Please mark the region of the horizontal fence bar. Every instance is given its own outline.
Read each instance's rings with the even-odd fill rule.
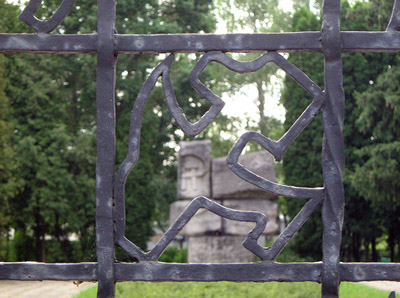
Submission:
[[[279,263],[229,264],[186,264],[150,263],[124,263],[116,264],[116,281],[173,281],[177,282],[190,281],[201,281],[205,282],[214,281],[231,281],[240,282],[253,281],[257,282],[280,281],[297,281],[295,282],[310,281],[319,282],[321,273],[322,263],[293,263],[285,264]]]
[[[28,52],[41,53],[58,54],[63,53],[68,54],[91,53],[95,53],[97,50],[97,34],[91,34],[83,35],[85,34],[73,35],[57,35],[40,33],[38,34],[0,34],[0,53],[5,53],[9,52],[18,53],[30,53]]]
[[[303,51],[308,52],[321,52],[320,32],[301,32],[295,33],[251,34],[176,34],[142,35],[116,35],[116,51],[121,54],[184,52],[201,52],[212,51],[235,52],[246,52],[271,50],[283,52]],[[29,34],[0,34],[0,54],[9,52],[18,53],[27,52],[59,54],[97,53],[97,34],[77,35]],[[341,33],[342,51],[380,52],[395,52],[400,51],[400,32],[365,32],[349,31]]]
[[[320,37],[320,32],[301,32],[297,33],[241,34],[171,34],[149,35],[117,35],[117,49],[119,53],[129,53],[135,51],[146,53],[183,52],[201,52],[212,51],[235,52],[246,52],[271,50],[284,51],[320,51],[321,47],[319,39]]]
[[[72,280],[93,281],[97,281],[97,263],[87,263],[65,264],[50,264],[31,262],[27,262],[25,263],[0,263],[0,280]]]
[[[341,32],[341,36],[342,48],[344,51],[371,52],[396,52],[400,50],[400,32],[395,31],[393,32],[368,32],[349,31],[345,32]]]
[[[351,281],[355,282],[362,281],[373,281],[377,280],[394,281],[400,281],[400,263],[340,263],[340,275],[342,281]]]
[[[260,282],[277,281],[293,281],[297,282],[306,281],[320,282],[322,262],[310,263],[277,263],[269,262],[238,264],[183,264],[148,262],[141,263],[115,263],[115,269],[116,281],[224,281],[235,281],[239,282],[252,281]],[[97,281],[97,263],[59,264],[49,264],[29,262],[27,263],[0,263],[0,280],[62,280]],[[394,281],[400,281],[400,264],[396,263],[340,263],[340,280],[354,282],[379,280]]]

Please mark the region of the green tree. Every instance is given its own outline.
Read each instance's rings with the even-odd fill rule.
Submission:
[[[224,91],[231,95],[237,94],[243,86],[252,85],[257,91],[254,102],[257,107],[258,115],[256,122],[254,117],[248,117],[246,129],[258,131],[264,135],[268,136],[275,139],[279,138],[282,132],[282,125],[281,121],[272,116],[267,115],[268,107],[268,97],[275,96],[276,86],[271,84],[271,80],[276,77],[281,78],[282,74],[273,63],[269,63],[255,73],[237,74],[225,69],[219,69],[214,72],[219,80],[224,82]],[[238,0],[219,0],[217,3],[217,11],[225,24],[228,32],[233,32],[237,30],[256,33],[281,32],[288,29],[289,13],[286,12],[279,8],[279,1],[264,1],[252,0],[248,1]],[[248,61],[256,59],[259,55],[254,53],[235,55],[235,58],[241,61]]]
[[[94,216],[95,208],[94,185],[96,115],[95,98],[95,85],[96,57],[91,55],[66,56],[52,55],[9,55],[5,63],[6,92],[10,100],[15,131],[13,142],[19,159],[17,175],[23,183],[23,187],[12,199],[13,226],[16,230],[18,249],[17,259],[32,258],[41,261],[59,261],[90,260],[93,256],[90,251],[94,246]],[[163,216],[159,214],[165,209],[165,203],[175,197],[176,164],[174,147],[183,137],[175,125],[163,99],[162,89],[157,85],[147,105],[143,119],[141,154],[140,161],[128,179],[126,189],[127,237],[145,249],[147,239],[152,233],[152,222]],[[215,20],[212,14],[212,2],[187,0],[158,2],[160,1],[117,1],[117,29],[119,33],[154,33],[211,32],[215,29]],[[129,131],[130,111],[141,86],[151,70],[163,59],[163,55],[120,55],[117,70],[116,105],[117,121],[117,167],[126,156]],[[171,71],[174,81],[175,92],[185,113],[192,121],[207,111],[208,105],[190,86],[188,75],[197,58],[179,53]],[[96,31],[97,14],[94,0],[76,4],[61,25],[56,29],[56,33],[92,33]],[[44,1],[36,15],[40,18],[49,18],[59,4],[57,0]],[[17,20],[18,9],[13,6],[17,27],[5,28],[4,32],[25,31],[31,30]],[[30,256],[23,248],[33,237],[35,256]],[[72,234],[77,234],[79,241],[78,252],[69,239]],[[46,236],[51,236],[52,241],[46,241]],[[192,99],[194,107],[187,100]]]
[[[400,113],[399,109],[400,101],[400,89],[396,83],[400,78],[400,66],[393,66],[378,77],[375,83],[362,93],[357,93],[356,97],[358,107],[361,111],[359,119],[357,121],[358,127],[365,137],[370,139],[370,145],[364,147],[355,152],[364,161],[355,167],[353,174],[351,177],[352,184],[356,190],[371,202],[373,207],[381,214],[380,222],[376,223],[383,225],[388,235],[387,240],[390,251],[391,260],[400,260],[400,239],[397,232],[400,227],[400,183],[398,178],[400,175],[400,144],[399,140],[400,134]],[[397,253],[395,256],[395,248],[397,245]]]
[[[355,93],[365,91],[371,82],[375,81],[379,74],[385,71],[389,65],[395,64],[395,57],[387,54],[355,53],[345,53],[343,57],[343,64],[345,99],[345,123],[343,132],[346,146],[346,170],[344,180],[346,201],[342,248],[342,259],[347,260],[377,260],[376,241],[383,231],[379,225],[382,215],[363,195],[355,189],[350,175],[356,166],[363,162],[357,151],[370,143],[369,139],[359,133],[356,124],[360,111],[356,104]],[[286,184],[304,186],[322,186],[322,179],[321,160],[322,124],[319,116],[315,118],[309,126],[299,137],[288,151],[285,157],[283,167]],[[382,1],[371,1],[369,2],[357,2],[351,7],[348,2],[342,2],[341,30],[383,30],[388,22],[392,5]],[[297,238],[293,239],[293,245],[302,257],[321,258],[322,225],[319,212],[315,212],[298,234]],[[310,101],[303,90],[295,82],[286,81],[282,101],[287,111],[285,125],[285,129],[290,126]],[[291,54],[289,60],[299,67],[319,85],[323,87],[323,60],[320,55],[302,53],[300,54]],[[295,31],[312,30],[320,30],[320,20],[305,8],[301,8],[295,14],[292,21]],[[295,215],[303,203],[287,200],[289,214],[291,218]]]
[[[17,167],[17,158],[14,151],[13,145],[11,141],[14,133],[12,123],[9,117],[10,109],[9,100],[5,93],[4,64],[4,57],[0,55],[0,108],[1,112],[0,117],[0,189],[1,196],[0,201],[2,208],[0,211],[0,248],[3,248],[3,240],[7,240],[5,257],[0,252],[0,260],[8,258],[8,243],[10,226],[11,226],[10,200],[19,190],[21,182],[14,174]]]
[[[285,184],[289,185],[315,187],[323,184],[322,178],[321,161],[322,139],[322,121],[319,114],[300,135],[288,150],[283,160],[283,174]],[[312,257],[317,259],[321,259],[322,230],[320,210],[318,208],[300,230],[290,244],[301,257]],[[284,124],[284,129],[287,130],[296,120],[310,103],[312,99],[310,95],[290,77],[286,77],[284,81],[284,88],[282,94],[281,101],[286,110],[286,118]],[[311,53],[299,53],[289,55],[289,61],[301,69],[307,75],[319,86],[323,86],[323,59],[322,55]],[[293,16],[292,21],[293,31],[308,31],[319,30],[321,24],[319,18],[303,6]],[[287,210],[288,216],[292,219],[303,206],[305,202],[300,200],[287,199],[284,210]]]

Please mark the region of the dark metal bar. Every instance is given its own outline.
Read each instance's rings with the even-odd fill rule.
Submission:
[[[0,34],[0,53],[24,53],[28,52],[57,54],[64,53],[68,54],[91,53],[97,53],[97,34],[77,35],[61,35],[39,34]]]
[[[377,280],[396,281],[400,280],[400,263],[340,263],[340,275],[342,281],[351,281],[355,282],[362,281],[373,281]]]
[[[138,35],[115,35],[116,41],[116,51],[120,54],[155,53],[184,52],[227,51],[231,52],[262,51],[268,50],[291,51],[321,51],[320,36],[320,32],[307,32],[301,33],[257,34],[182,34]],[[39,34],[0,34],[0,52],[14,52],[59,53],[96,53],[97,49],[97,34],[81,35],[61,35]],[[241,44],[236,44],[236,40],[242,40]],[[302,39],[303,43],[299,44]]]
[[[122,263],[116,264],[116,281],[180,281],[233,281],[241,282],[250,281],[263,282],[272,281],[289,281],[293,282],[308,281],[321,282],[322,262],[308,263],[278,263],[270,262],[239,264],[175,264],[148,262],[142,263]],[[340,280],[352,282],[384,280],[389,281],[396,281],[400,280],[400,264],[378,263],[339,263]]]
[[[32,262],[26,263],[13,263],[0,263],[0,280],[6,279],[9,280],[72,280],[93,281],[97,281],[97,264],[95,263],[60,264],[49,264]]]
[[[320,36],[320,32],[302,32],[300,33],[281,33],[259,34],[255,33],[251,34],[166,34],[144,35],[117,35],[117,49],[119,53],[129,53],[133,50],[145,53],[182,52],[228,51],[233,52],[238,51],[243,52],[271,50],[290,51],[302,50],[311,51],[321,51]]]
[[[341,37],[342,51],[347,52],[400,52],[400,32],[354,32],[350,31],[348,32],[341,32]]]
[[[238,38],[238,34],[196,34],[202,42],[202,46],[193,44],[191,34],[140,35],[115,35],[116,41],[116,51],[120,54],[155,53],[182,52],[201,52],[210,51],[243,52],[274,50],[280,52],[302,51],[307,52],[322,52],[321,32],[301,32],[299,33],[280,33],[271,37],[269,34],[240,34],[247,43],[242,43],[242,48],[232,42]],[[40,53],[51,53],[55,54],[62,53],[70,54],[91,53],[97,53],[97,34],[68,35],[38,34],[0,34],[0,53],[10,52],[15,53],[29,52]],[[349,31],[341,33],[341,47],[344,52],[352,51],[365,52],[400,52],[400,32],[363,32]],[[297,39],[300,43],[304,38],[303,48],[290,39]],[[263,46],[257,45],[254,40],[262,40]],[[141,46],[140,40],[147,45]],[[281,40],[276,36],[281,34]],[[159,36],[164,42],[160,43]],[[139,42],[139,46],[134,44]],[[290,40],[286,41],[287,36]]]
[[[137,281],[142,280],[151,281],[154,276],[159,281],[233,281],[307,281],[320,282],[320,278],[322,266],[322,262],[310,263],[272,263],[268,262],[240,264],[184,264],[146,262],[142,263],[115,263],[115,281]],[[0,263],[0,280],[61,280],[98,281],[96,263],[59,264],[32,263]],[[340,280],[354,282],[379,280],[394,281],[400,280],[400,264],[396,263],[340,263]],[[229,271],[238,272],[234,279],[229,275]],[[302,265],[307,269],[301,270]],[[301,271],[301,276],[296,275]],[[289,272],[288,276],[284,275]]]
[[[116,59],[114,46],[115,22],[115,1],[111,0],[98,0],[98,40],[97,73],[97,89],[96,93],[97,103],[97,151],[96,174],[96,242],[97,246],[98,278],[99,282],[98,291],[98,297],[114,297],[115,292],[114,279],[114,243],[113,208],[113,183],[115,159],[115,83]]]
[[[242,282],[249,281],[263,282],[272,281],[313,281],[320,282],[321,263],[293,263],[289,264],[271,263],[267,262],[263,263],[231,264],[175,264],[146,262],[144,263],[124,263],[116,264],[116,280],[119,281],[211,281],[238,281]]]
[[[322,211],[323,233],[323,259],[322,286],[321,288],[323,297],[338,297],[339,293],[340,275],[339,269],[341,237],[344,209],[344,193],[342,180],[344,168],[344,145],[342,133],[344,117],[344,94],[342,78],[342,66],[340,40],[340,0],[325,0],[323,7],[322,42],[325,59],[325,96],[326,102],[322,113],[324,132],[322,154],[322,165],[326,197],[324,201]]]

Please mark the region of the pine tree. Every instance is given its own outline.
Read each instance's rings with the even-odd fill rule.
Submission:
[[[363,159],[357,153],[359,149],[370,144],[370,140],[360,133],[357,127],[357,120],[360,110],[356,103],[355,94],[365,91],[371,82],[375,81],[379,74],[384,72],[388,66],[396,63],[394,55],[385,54],[356,53],[344,53],[343,58],[343,67],[345,98],[345,122],[343,131],[346,149],[346,170],[344,180],[346,202],[342,246],[342,259],[350,261],[377,260],[376,240],[384,232],[379,224],[380,219],[383,215],[364,197],[363,193],[353,187],[351,172],[359,165],[363,163]],[[287,152],[283,162],[283,170],[286,184],[302,186],[322,186],[321,154],[322,132],[322,125],[320,117],[316,117],[299,137]],[[389,20],[392,5],[383,1],[371,1],[369,2],[357,2],[351,7],[347,1],[342,3],[341,30],[384,30]],[[321,259],[322,224],[319,212],[315,211],[311,217],[293,240],[294,249],[303,257],[309,257],[316,260]],[[310,97],[293,81],[286,78],[282,101],[287,111],[285,125],[286,130],[294,121],[310,101]],[[317,54],[300,53],[290,55],[289,60],[300,68],[320,86],[323,86],[323,58]],[[295,31],[314,30],[320,30],[320,20],[304,7],[295,12],[292,22]],[[289,215],[292,219],[304,203],[287,199]]]
[[[19,192],[12,197],[11,211],[16,232],[15,247],[18,260],[27,259],[42,261],[73,261],[93,259],[95,202],[94,189],[96,114],[95,98],[96,76],[96,55],[9,55],[5,61],[6,93],[10,100],[11,114],[15,130],[13,142],[18,158],[17,176],[24,183]],[[161,88],[157,85],[148,102],[143,119],[141,155],[140,161],[129,177],[126,185],[127,237],[143,248],[152,232],[152,225],[159,215],[155,210],[157,206],[161,210],[164,203],[175,197],[176,166],[175,161],[175,148],[171,148],[171,144],[176,144],[182,139],[182,135],[174,124],[165,103]],[[138,0],[134,1],[117,1],[117,29],[119,33],[144,34],[152,33],[211,32],[215,27],[211,1],[198,1],[184,0],[163,2]],[[163,59],[163,55],[120,55],[118,60],[116,96],[117,130],[117,167],[126,156],[130,114],[135,99],[147,75]],[[188,75],[196,61],[190,56],[178,54],[171,73],[174,82],[175,92],[185,113],[192,121],[208,110],[207,104],[190,86]],[[79,34],[96,32],[97,12],[93,1],[78,2],[54,33]],[[36,15],[40,18],[49,18],[59,5],[59,1],[45,0]],[[15,31],[30,32],[29,28],[17,19],[18,9],[14,7],[15,27],[3,29],[7,33]],[[78,246],[70,241],[71,234],[77,234],[79,241]],[[196,106],[189,105],[188,98],[192,98]],[[159,188],[160,181],[168,188]],[[46,237],[50,236],[52,240],[46,242]],[[34,248],[30,248],[28,244],[33,242]],[[9,13],[9,8],[0,11]],[[29,249],[36,253],[30,254]]]

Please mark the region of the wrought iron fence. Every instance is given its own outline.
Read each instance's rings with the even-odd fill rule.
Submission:
[[[19,18],[38,32],[34,34],[0,34],[0,53],[48,53],[52,54],[69,53],[74,54],[97,53],[97,155],[96,178],[96,229],[97,263],[57,264],[29,263],[0,263],[0,279],[25,280],[67,280],[98,281],[98,297],[114,297],[115,282],[127,281],[310,281],[322,283],[322,297],[337,297],[340,281],[360,281],[383,280],[400,281],[400,264],[376,263],[341,263],[339,256],[344,208],[344,195],[342,179],[344,168],[344,145],[342,131],[344,116],[344,95],[342,83],[342,52],[349,51],[369,52],[400,51],[400,33],[396,31],[400,24],[400,3],[396,0],[387,30],[383,32],[341,32],[340,27],[340,0],[325,0],[323,7],[323,21],[321,32],[253,34],[188,34],[120,35],[115,32],[115,0],[98,0],[98,34],[48,35],[60,24],[74,5],[75,0],[64,0],[51,18],[46,21],[39,20],[34,15],[42,0],[31,0]],[[248,132],[241,136],[232,149],[227,159],[230,169],[241,178],[267,191],[288,197],[307,199],[305,206],[270,247],[262,247],[256,242],[265,227],[267,219],[262,213],[232,210],[202,197],[195,198],[150,252],[144,252],[124,236],[125,216],[124,196],[125,180],[139,159],[141,121],[144,107],[149,95],[157,80],[161,76],[166,102],[173,117],[185,134],[192,137],[204,130],[223,108],[224,102],[199,81],[199,75],[212,60],[238,73],[254,72],[269,62],[276,64],[312,95],[313,100],[293,125],[280,140],[274,141],[256,132]],[[163,251],[199,208],[205,208],[218,215],[232,220],[255,222],[255,227],[248,235],[242,245],[263,260],[257,263],[233,264],[169,264],[157,262]],[[255,141],[274,156],[276,160],[280,160],[294,140],[318,113],[322,113],[324,133],[322,155],[324,185],[318,188],[310,188],[281,185],[258,176],[238,163],[238,157],[249,141]],[[128,155],[114,176],[115,154],[115,114],[114,109],[116,56],[130,53],[171,53],[168,57],[156,67],[145,82],[134,104],[131,121]],[[193,87],[212,104],[209,110],[197,123],[190,123],[182,112],[176,99],[170,78],[170,68],[176,52],[204,53],[190,74],[190,81]],[[274,259],[316,208],[322,203],[323,237],[323,257],[321,262],[311,263],[275,263]],[[325,59],[325,83],[324,90],[313,82],[299,69],[278,53],[290,51],[321,52]],[[252,52],[267,52],[252,62],[238,62],[228,57],[224,52]],[[114,253],[115,245],[122,247],[127,253],[137,259],[138,263],[116,263]]]

